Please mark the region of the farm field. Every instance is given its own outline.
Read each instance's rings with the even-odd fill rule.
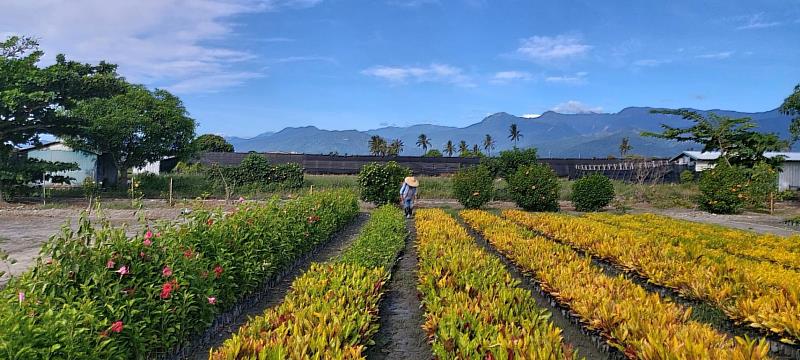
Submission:
[[[187,215],[149,210],[149,226],[122,219],[122,210],[109,211],[112,220],[78,218],[76,229],[60,231],[44,248],[44,257],[32,264],[34,270],[14,277],[2,291],[0,314],[0,357],[11,359],[64,358],[156,358],[227,359],[381,358],[690,359],[800,359],[798,287],[800,280],[800,237],[760,233],[655,215],[535,213],[511,209],[497,211],[420,209],[413,220],[406,220],[399,209],[389,206],[375,208],[360,206],[351,192],[321,192],[281,201],[265,202],[251,201],[217,210],[210,204]]]

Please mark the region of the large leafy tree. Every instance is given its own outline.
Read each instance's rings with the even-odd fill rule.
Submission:
[[[193,144],[194,150],[198,152],[234,152],[234,146],[227,141],[221,136],[213,134],[204,134],[194,139]]]
[[[185,108],[180,99],[165,90],[151,91],[140,85],[128,85],[124,93],[105,99],[95,99],[83,102],[75,110],[70,111],[70,115],[86,119],[78,134],[68,138],[67,143],[74,147],[109,155],[119,171],[119,182],[124,185],[127,180],[127,169],[144,166],[148,162],[156,161],[168,156],[186,156],[192,151],[191,143],[195,135],[195,121],[189,117]]]
[[[778,151],[785,150],[789,145],[787,141],[782,140],[775,134],[762,133],[752,130],[756,126],[750,118],[735,118],[709,113],[705,116],[696,112],[684,109],[672,110],[652,110],[656,113],[678,115],[694,123],[690,127],[672,127],[662,123],[663,133],[643,132],[641,135],[685,142],[694,142],[702,145],[704,152],[719,151],[721,155],[719,160],[731,165],[739,165],[747,167],[751,167],[760,162],[766,162],[776,167],[783,159],[767,158],[763,154],[768,151]]]
[[[124,82],[116,73],[116,66],[104,62],[94,65],[68,61],[64,55],[58,55],[54,64],[46,67],[37,66],[44,53],[39,49],[37,41],[27,37],[12,36],[0,42],[0,201],[3,197],[3,192],[41,177],[42,173],[75,169],[75,164],[53,163],[23,158],[16,149],[23,146],[41,144],[40,135],[47,134],[62,137],[78,133],[83,118],[64,116],[84,100],[111,96],[122,91]]]
[[[800,83],[794,89],[793,93],[786,98],[780,108],[781,112],[788,115],[794,116],[790,125],[791,142],[795,142],[800,139]]]

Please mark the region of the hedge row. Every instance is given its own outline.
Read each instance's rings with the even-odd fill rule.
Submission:
[[[377,317],[379,301],[384,291],[383,286],[389,274],[390,265],[402,248],[407,235],[403,217],[399,210],[391,206],[384,206],[375,211],[352,246],[338,259],[329,263],[313,264],[307,272],[293,282],[292,289],[281,305],[267,310],[264,315],[252,319],[220,348],[210,353],[210,359],[251,359],[362,358],[365,347],[371,343],[371,337],[378,330]]]
[[[517,211],[504,211],[503,215],[525,226],[549,235],[558,240],[581,249],[588,253],[616,264],[620,268],[635,272],[652,283],[669,288],[688,298],[709,303],[723,312],[732,320],[780,337],[783,342],[794,344],[800,343],[800,273],[778,264],[735,256],[715,248],[707,247],[701,243],[682,241],[678,235],[680,228],[672,226],[655,231],[639,231],[606,224],[585,218],[566,215],[525,213]]]
[[[221,311],[256,288],[266,279],[276,275],[299,256],[325,240],[355,217],[358,211],[357,197],[350,193],[322,193],[307,196],[281,204],[276,200],[264,205],[243,204],[232,213],[196,211],[183,222],[160,225],[129,238],[125,228],[113,227],[106,221],[93,225],[84,215],[76,232],[66,226],[43,247],[42,256],[32,270],[12,280],[0,294],[0,358],[17,359],[54,358],[77,359],[105,359],[150,358],[167,353],[207,327]]]
[[[444,359],[503,359],[522,358],[553,359],[576,358],[576,354],[563,343],[561,332],[549,319],[550,313],[538,306],[530,292],[519,287],[519,282],[513,278],[498,259],[478,247],[475,242],[453,218],[440,209],[420,209],[416,217],[419,257],[419,291],[423,294],[422,303],[425,309],[425,320],[424,329],[431,341],[434,357]]]
[[[608,343],[631,359],[768,359],[769,346],[764,340],[758,342],[741,338],[731,339],[707,325],[689,319],[691,309],[685,309],[646,290],[625,278],[608,276],[588,258],[580,255],[569,247],[555,242],[544,237],[531,234],[513,222],[485,212],[470,210],[461,213],[466,222],[475,229],[482,232],[489,242],[540,283],[542,288],[583,321],[589,329],[598,331]],[[516,216],[522,216],[523,212],[516,212]]]

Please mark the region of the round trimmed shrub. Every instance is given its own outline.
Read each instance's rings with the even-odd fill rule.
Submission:
[[[574,182],[572,188],[572,201],[577,211],[597,211],[608,205],[614,198],[614,188],[610,179],[603,175],[598,173],[594,173],[581,178]]]
[[[378,163],[372,163],[364,165],[360,171],[358,177],[358,181],[360,189],[360,196],[362,200],[379,205],[399,202],[399,191],[405,177],[410,176],[411,172],[409,168],[401,166],[393,161],[384,164]]]
[[[518,206],[528,211],[557,211],[559,208],[558,201],[560,186],[558,182],[557,176],[549,166],[544,164],[534,164],[520,167],[508,180],[508,190],[512,198]]]
[[[476,209],[486,204],[492,198],[493,182],[493,178],[487,167],[480,165],[478,166],[473,166],[462,169],[455,174],[452,179],[452,187],[453,193],[456,198],[465,208]]]
[[[694,182],[695,177],[693,172],[689,170],[683,170],[680,174],[680,183],[682,184],[686,184]]]
[[[699,202],[700,208],[711,213],[726,214],[731,214],[739,212],[744,205],[747,198],[747,187],[748,177],[745,169],[738,167],[729,165],[724,162],[719,162],[714,168],[703,171],[699,184],[699,189],[701,193],[699,197]]]

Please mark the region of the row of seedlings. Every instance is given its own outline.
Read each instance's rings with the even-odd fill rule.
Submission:
[[[357,197],[351,193],[322,192],[285,202],[274,200],[266,204],[242,203],[233,212],[211,211],[196,211],[181,221],[161,223],[132,237],[126,236],[126,228],[112,226],[107,220],[95,225],[83,215],[75,232],[67,225],[43,247],[42,256],[31,270],[11,280],[0,294],[0,358],[15,359],[61,358],[66,359],[99,359],[153,358],[164,356],[205,330],[224,312],[235,307],[238,301],[262,286],[264,280],[276,277],[300,257],[328,239],[337,231],[353,220],[359,211]]]
[[[800,271],[800,237],[794,236],[785,237],[772,234],[760,234],[721,226],[674,219],[653,214],[621,215],[616,215],[605,213],[586,214],[587,218],[613,225],[639,231],[650,232],[686,243],[693,243],[700,244],[707,248],[720,249],[730,254],[746,258],[768,261]]]
[[[592,264],[591,259],[582,256],[569,247],[531,233],[512,222],[483,211],[470,210],[460,213],[467,223],[485,236],[490,243],[519,267],[540,283],[541,287],[560,303],[582,319],[587,328],[599,331],[609,344],[633,359],[763,359],[768,357],[769,349],[767,342],[757,342],[742,338],[730,339],[707,325],[690,320],[691,309],[685,309],[652,293],[622,277],[611,277]]]
[[[627,271],[632,271],[645,278],[652,283],[672,289],[686,298],[710,303],[722,311],[735,323],[744,323],[780,338],[782,342],[792,344],[800,343],[800,273],[769,262],[752,260],[730,255],[722,251],[661,236],[654,232],[636,231],[610,225],[584,218],[559,214],[529,213],[514,210],[502,212],[504,216],[518,223],[612,263]]]
[[[474,240],[450,215],[439,209],[422,209],[417,213],[416,222],[419,262],[418,277],[425,319],[424,329],[430,339],[434,356],[441,359],[468,358],[502,359],[521,358],[550,359],[570,359],[578,357],[570,346],[564,343],[561,331],[550,320],[550,313],[537,305],[530,292],[519,287],[519,282],[515,280],[498,259],[476,245]]]
[[[210,352],[209,359],[257,359],[362,358],[366,346],[373,344],[371,339],[378,329],[377,322],[379,303],[393,263],[404,244],[407,234],[404,217],[396,207],[384,206],[375,211],[352,245],[338,258],[326,263],[315,263],[301,276],[295,280],[283,303],[250,320],[219,348]]]

